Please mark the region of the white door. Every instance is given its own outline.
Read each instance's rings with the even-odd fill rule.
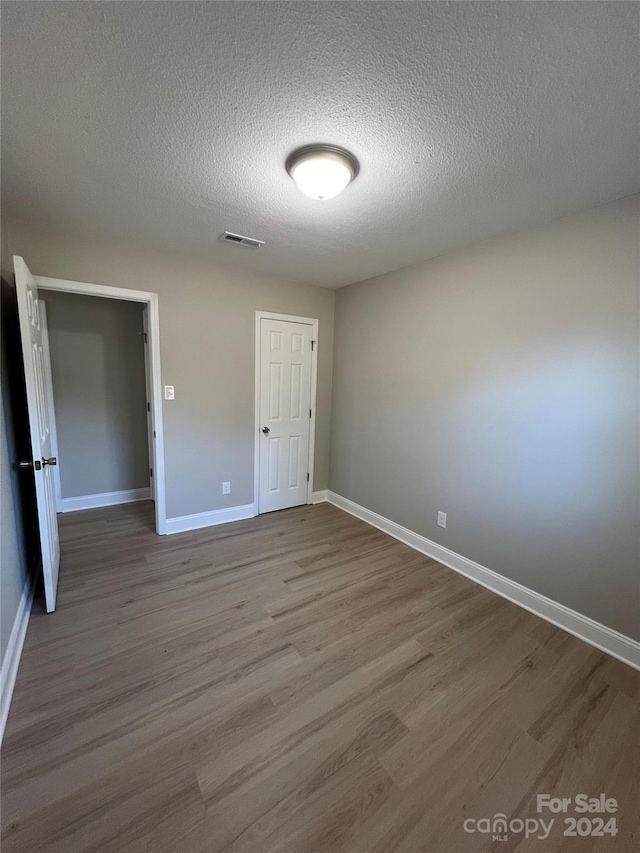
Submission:
[[[311,407],[312,326],[309,324],[262,318],[260,322],[260,398],[259,402],[260,424],[258,511],[262,513],[307,504]]]
[[[39,317],[42,335],[42,342],[45,371],[45,384],[49,406],[48,415],[51,440],[51,455],[57,459],[57,463],[53,468],[53,472],[56,500],[56,512],[62,512],[62,506],[60,466],[58,449],[57,430],[56,424],[51,362],[50,355],[46,302],[40,298],[38,302]]]
[[[56,507],[55,483],[51,467],[58,463],[52,452],[52,434],[49,414],[53,409],[51,387],[47,370],[48,353],[44,351],[42,324],[37,286],[22,257],[14,256],[14,263],[20,330],[22,346],[32,453],[32,458],[20,463],[21,467],[32,469],[35,480],[35,485],[46,608],[48,613],[55,609],[60,559],[60,554]]]

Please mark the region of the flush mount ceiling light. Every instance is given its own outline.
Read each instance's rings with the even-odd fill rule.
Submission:
[[[303,193],[311,198],[318,200],[328,200],[338,195],[358,174],[359,164],[355,156],[345,149],[336,146],[319,144],[306,146],[295,150],[287,159],[285,166],[288,173]]]

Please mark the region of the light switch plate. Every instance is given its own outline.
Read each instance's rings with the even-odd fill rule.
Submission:
[[[445,529],[447,525],[447,513],[440,511],[438,511],[437,518],[437,525]]]
[[[170,385],[164,385],[164,396],[165,400],[175,400],[175,395],[174,386]]]

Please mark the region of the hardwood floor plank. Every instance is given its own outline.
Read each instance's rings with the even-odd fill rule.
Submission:
[[[265,768],[250,776],[227,796],[213,803],[207,810],[216,827],[216,840],[222,850],[229,845],[238,848],[257,844],[281,824],[291,820],[292,816],[308,806],[308,800],[327,784],[335,774],[367,755],[372,757],[403,736],[407,729],[391,712],[385,712],[353,728],[340,719],[323,729],[318,737],[312,738],[287,752],[280,761],[271,763]],[[382,770],[373,759],[370,763],[378,777],[382,775]]]
[[[142,503],[69,514],[61,518],[62,561],[58,610],[49,616],[35,611],[30,622],[2,751],[2,853],[139,853],[479,853],[483,851],[634,851],[640,848],[637,802],[640,674],[328,504],[304,507],[165,538],[154,535],[152,504]],[[604,793],[620,802],[617,837],[565,838],[559,824],[544,842],[513,833],[503,842],[462,828],[467,817],[536,817],[536,793],[566,796]]]

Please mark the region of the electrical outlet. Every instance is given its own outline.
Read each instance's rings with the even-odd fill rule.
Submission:
[[[175,395],[174,386],[168,385],[164,385],[164,394],[165,400],[175,400]]]
[[[438,511],[437,516],[437,525],[445,529],[447,525],[447,513],[440,511]]]
[[[231,483],[227,481],[222,483],[222,495],[226,495],[230,494],[231,490]]]

